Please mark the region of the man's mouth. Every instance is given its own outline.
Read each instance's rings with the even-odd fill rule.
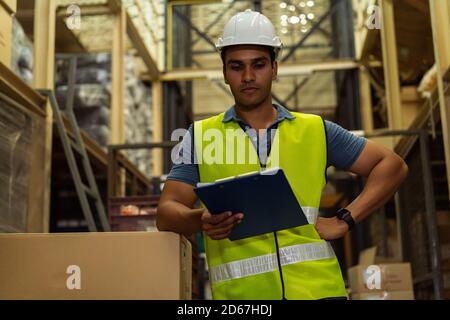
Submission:
[[[257,90],[259,89],[256,87],[248,87],[246,88],[241,89],[242,92],[248,93],[252,93],[256,91]]]

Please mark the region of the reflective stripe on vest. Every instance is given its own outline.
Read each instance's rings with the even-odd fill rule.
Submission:
[[[302,205],[302,209],[307,219],[309,224],[315,224],[317,219],[318,213],[319,212],[318,208],[310,207],[303,207]]]
[[[242,278],[249,276],[270,272],[278,270],[277,255],[273,253],[223,264],[212,268],[209,271],[212,284],[224,281]],[[311,243],[296,245],[280,248],[280,261],[282,266],[301,262],[328,259],[335,257],[334,251],[328,242],[315,242]]]

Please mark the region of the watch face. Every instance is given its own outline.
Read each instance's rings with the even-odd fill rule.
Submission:
[[[337,213],[337,215],[339,219],[343,219],[345,215],[349,213],[349,211],[345,209],[340,209]]]

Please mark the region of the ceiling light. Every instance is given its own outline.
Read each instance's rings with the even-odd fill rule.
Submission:
[[[289,18],[289,22],[292,24],[296,24],[299,23],[300,19],[300,18],[296,16],[293,16]]]
[[[308,13],[307,17],[309,18],[307,19],[313,20],[315,16],[314,13]]]
[[[280,4],[280,8],[285,9],[287,6],[288,5],[284,2],[283,2],[281,3]]]
[[[314,5],[314,1],[310,0],[311,1],[307,1],[306,5],[309,7],[313,7]]]

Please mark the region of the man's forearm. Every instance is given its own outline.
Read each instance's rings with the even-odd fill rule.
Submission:
[[[158,230],[163,231],[169,231],[185,235],[190,235],[201,231],[201,215],[204,209],[192,209],[178,202],[172,200],[168,200],[158,206],[157,222],[157,226]]]
[[[376,210],[386,203],[396,191],[408,174],[408,168],[404,162],[399,157],[392,155],[381,160],[373,169],[369,175],[365,186],[362,192],[347,208],[351,213],[356,222],[359,222],[363,220]]]

